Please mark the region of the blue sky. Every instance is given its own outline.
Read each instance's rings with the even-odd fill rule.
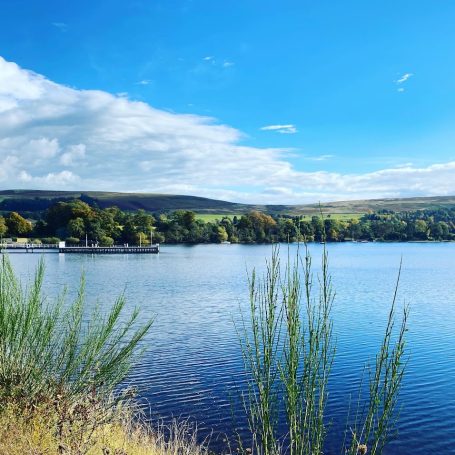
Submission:
[[[455,2],[451,1],[241,1],[81,1],[77,2],[0,0],[0,159],[0,187],[164,192],[190,194],[248,202],[295,203],[322,200],[455,194]]]

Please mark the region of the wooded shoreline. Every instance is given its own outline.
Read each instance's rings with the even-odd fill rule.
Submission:
[[[217,243],[231,243],[254,244],[289,242],[302,242],[385,241],[418,242],[455,240],[455,207],[399,212],[393,212],[388,210],[342,217],[334,214],[302,215],[296,216],[253,211],[240,215],[226,215],[220,214],[219,218],[204,220],[194,211],[178,210],[163,214],[150,213],[143,210],[123,211],[116,207],[101,209],[79,200],[67,202],[58,202],[50,207],[36,219],[26,218],[17,212],[9,212],[0,218],[0,238],[8,237],[11,242],[56,244],[60,241],[66,241],[67,245],[80,246],[95,244],[106,248],[115,245],[131,245],[146,246],[151,243],[186,244]]]

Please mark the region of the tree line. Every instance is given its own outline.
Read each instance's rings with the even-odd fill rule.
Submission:
[[[116,207],[100,209],[80,200],[58,202],[48,208],[40,219],[36,220],[26,218],[14,211],[0,217],[0,237],[26,237],[40,240],[44,243],[55,243],[63,239],[69,244],[78,244],[87,241],[91,244],[95,243],[101,246],[110,246],[115,244],[148,245],[152,238],[154,243],[219,243],[223,242],[240,243],[264,243],[306,241],[310,242],[365,241],[430,241],[455,240],[455,207],[402,212],[395,212],[384,210],[372,213],[348,220],[341,220],[329,214],[308,216],[272,215],[256,211],[234,216],[220,216],[220,220],[208,221],[198,219],[195,212],[184,210],[178,210],[165,214],[153,214],[140,210],[133,212],[123,211]]]

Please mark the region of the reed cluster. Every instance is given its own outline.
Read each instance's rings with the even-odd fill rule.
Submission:
[[[248,392],[242,396],[252,438],[252,446],[249,450],[257,454],[270,455],[285,453],[292,455],[315,455],[324,453],[324,444],[328,429],[325,413],[331,368],[336,354],[336,346],[333,334],[332,309],[335,295],[328,266],[328,256],[325,247],[322,256],[321,270],[315,286],[310,253],[305,245],[305,254],[298,253],[292,260],[289,256],[285,265],[281,266],[278,248],[274,251],[263,278],[259,280],[254,269],[249,280],[250,308],[248,320],[244,319],[243,326],[239,333],[248,383]],[[405,340],[408,312],[408,308],[404,307],[402,320],[397,334],[395,328],[395,318],[398,278],[383,340],[376,358],[375,367],[369,370],[369,398],[366,405],[359,399],[355,416],[348,416],[348,426],[345,439],[342,443],[342,452],[351,455],[369,453],[378,455],[394,433],[397,414],[397,399],[404,372]],[[279,431],[284,425],[287,431]]]

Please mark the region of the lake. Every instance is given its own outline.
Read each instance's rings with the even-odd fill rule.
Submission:
[[[163,245],[160,255],[97,256],[46,254],[45,294],[55,296],[66,284],[70,295],[74,295],[82,271],[86,272],[88,301],[108,307],[120,293],[125,292],[128,311],[138,305],[144,318],[155,316],[156,320],[145,342],[147,352],[129,377],[128,383],[137,386],[149,416],[167,421],[172,417],[189,418],[197,423],[201,438],[213,431],[213,448],[222,449],[224,439],[216,435],[231,432],[235,421],[240,427],[244,422],[237,389],[243,385],[243,364],[234,323],[240,321],[240,309],[247,314],[248,304],[247,270],[264,271],[265,259],[271,256],[271,246],[251,245],[222,245],[174,246]],[[355,397],[366,363],[373,360],[384,330],[401,257],[403,266],[398,298],[399,306],[406,302],[411,306],[408,337],[409,363],[400,398],[401,410],[398,439],[389,445],[385,453],[416,454],[455,453],[455,272],[455,243],[341,243],[328,245],[330,266],[336,297],[333,313],[335,334],[337,339],[337,356],[333,367],[327,416],[330,422],[327,453],[339,453],[351,395]],[[41,254],[10,254],[13,265],[22,278],[31,277]],[[323,245],[310,245],[316,274]],[[282,254],[288,248],[281,245]]]

